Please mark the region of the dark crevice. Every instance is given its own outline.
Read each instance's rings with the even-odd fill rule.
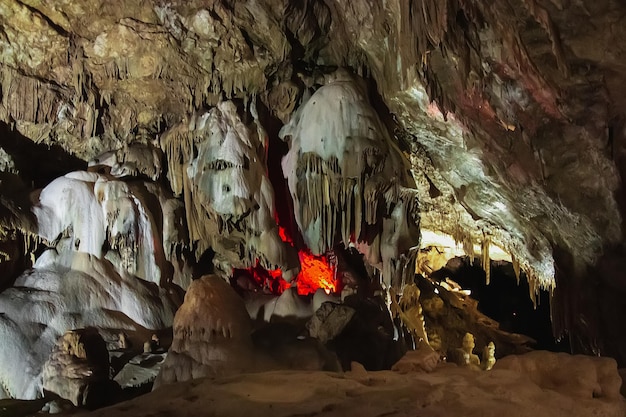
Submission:
[[[518,284],[511,262],[491,262],[491,284],[486,284],[486,274],[476,261],[471,265],[468,258],[455,258],[442,270],[435,273],[433,277],[441,279],[447,276],[457,283],[463,288],[471,290],[471,297],[478,301],[478,308],[480,312],[499,322],[501,330],[511,333],[523,334],[532,338],[537,342],[535,349],[555,351],[569,351],[569,343],[565,341],[556,341],[553,335],[551,322],[550,299],[548,291],[541,290],[539,295],[536,310],[529,296],[529,286],[523,271]]]
[[[0,121],[0,147],[14,159],[15,167],[23,181],[34,188],[42,188],[54,179],[64,175],[69,172],[80,170],[86,170],[87,166],[86,162],[69,153],[59,145],[50,145],[38,144],[14,130],[6,123]]]
[[[25,3],[20,0],[16,0],[18,4],[19,4],[27,9],[32,13],[38,16],[46,21],[55,31],[63,36],[68,37],[69,33],[62,27],[53,21],[46,15],[36,8]]]

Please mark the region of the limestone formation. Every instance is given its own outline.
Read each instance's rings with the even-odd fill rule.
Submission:
[[[390,290],[391,308],[393,314],[401,319],[402,323],[406,326],[414,340],[413,343],[416,346],[423,342],[428,346],[429,344],[428,337],[426,333],[425,324],[420,301],[420,291],[416,284],[409,284],[404,287],[403,292],[398,303],[396,300],[396,295],[393,289]]]
[[[142,332],[146,329],[160,329],[171,325],[176,307],[176,298],[172,296],[170,282],[173,278],[173,263],[177,256],[176,247],[185,236],[173,220],[163,220],[174,215],[176,204],[161,187],[147,183],[128,183],[99,173],[79,171],[70,173],[53,181],[42,190],[32,193],[32,218],[24,215],[16,219],[16,225],[27,234],[27,253],[39,253],[31,268],[16,278],[14,286],[0,293],[0,331],[6,341],[0,353],[0,379],[14,398],[33,399],[41,395],[41,369],[58,337],[68,330],[92,326],[102,330],[111,340],[122,330],[128,332]]]
[[[119,385],[122,390],[146,389],[152,386],[158,374],[167,354],[166,352],[154,354],[150,352],[144,352],[130,359],[114,377],[113,380]]]
[[[88,164],[91,171],[103,172],[104,171],[113,176],[118,178],[131,177],[140,177],[144,176],[154,181],[159,179],[163,171],[162,162],[163,157],[162,152],[151,144],[133,143],[115,151],[109,151],[102,154],[91,160]]]
[[[251,322],[242,300],[222,278],[214,275],[209,275],[193,281],[186,294],[185,301],[176,314],[173,325],[174,337],[166,359],[155,382],[154,387],[179,381],[184,381],[194,378],[233,374],[253,369],[254,363],[251,334]]]
[[[405,374],[407,373],[424,372],[431,372],[435,371],[439,362],[439,355],[432,350],[427,344],[421,344],[418,349],[409,351],[397,362],[391,367],[392,371]]]
[[[532,381],[538,385],[557,392],[567,394],[577,398],[584,399],[598,398],[623,400],[620,391],[622,381],[617,371],[617,366],[615,360],[608,358],[597,358],[579,355],[571,355],[564,353],[555,353],[544,351],[535,351],[520,355],[513,355],[500,359],[492,370],[511,370],[527,375]]]
[[[421,0],[417,1],[337,0],[140,0],[0,0],[0,397],[31,399],[41,396],[42,368],[58,338],[68,330],[93,326],[112,344],[121,331],[139,344],[172,324],[173,314],[193,279],[210,273],[229,281],[235,270],[257,268],[271,274],[272,286],[247,305],[258,319],[310,318],[320,304],[297,295],[298,251],[320,255],[349,248],[362,254],[363,280],[336,287],[346,304],[361,297],[386,319],[391,318],[379,299],[381,288],[409,296],[416,281],[422,298],[396,310],[413,335],[452,357],[464,333],[473,333],[479,350],[493,339],[501,355],[526,349],[528,337],[504,334],[495,321],[481,314],[470,294],[448,281],[424,285],[413,279],[421,239],[432,251],[422,253],[416,271],[429,275],[452,253],[480,262],[489,283],[492,259],[509,260],[518,280],[526,279],[532,303],[549,301],[554,336],[568,339],[573,352],[613,357],[626,367],[626,334],[621,318],[626,316],[626,233],[626,94],[626,5],[621,0]],[[196,368],[209,375],[217,364],[197,355],[195,335],[179,334],[180,376],[185,380]],[[451,244],[428,243],[428,231],[446,237]],[[210,308],[186,306],[180,314],[204,323],[192,310]],[[230,318],[200,328],[221,332]],[[181,328],[195,329],[189,319]],[[472,349],[464,350],[473,364]]]
[[[343,331],[355,314],[355,310],[347,306],[330,302],[322,303],[320,308],[316,311],[314,316],[307,322],[306,326],[310,336],[315,338],[324,344],[332,340]]]
[[[125,333],[122,332],[118,334],[118,349],[123,350],[125,350],[129,348],[130,346],[127,336]]]
[[[495,353],[495,344],[491,341],[483,350],[483,354],[481,362],[481,369],[488,371],[492,369],[496,362]]]
[[[110,390],[109,383],[109,358],[105,343],[95,328],[83,329],[68,331],[60,338],[43,368],[43,389],[70,401],[76,406],[83,406],[91,407],[104,405]]]
[[[480,359],[477,355],[473,353],[475,346],[474,336],[470,333],[466,333],[462,341],[462,346],[456,349],[450,357],[453,362],[460,366],[467,367],[473,369],[480,369]]]
[[[163,387],[143,397],[92,413],[93,417],[117,416],[124,417],[146,417],[160,413],[174,415],[184,410],[192,415],[201,415],[211,408],[218,415],[226,415],[235,417],[315,414],[319,415],[408,416],[425,415],[462,416],[478,415],[492,417],[500,416],[541,417],[557,416],[584,417],[599,415],[609,417],[622,417],[626,411],[624,399],[616,396],[619,378],[614,362],[609,359],[577,356],[539,351],[541,357],[526,361],[525,367],[499,369],[502,359],[491,372],[472,372],[457,366],[440,366],[433,373],[415,372],[367,372],[356,364],[352,366],[353,371],[341,376],[327,372],[308,372],[304,375],[293,371],[278,371],[199,380]],[[541,369],[544,363],[552,364],[546,371]],[[570,378],[565,385],[557,385],[565,378]],[[549,377],[556,370],[557,379]],[[511,364],[519,357],[511,357]],[[537,379],[537,373],[545,376]]]
[[[364,86],[344,71],[338,71],[297,110],[290,122],[281,129],[280,136],[289,142],[289,151],[282,161],[282,167],[294,204],[294,215],[306,245],[315,254],[323,254],[341,241],[347,248],[352,243],[365,257],[366,262],[379,269],[386,284],[400,287],[414,272],[414,262],[419,242],[419,217],[416,194],[411,189],[414,183],[410,175],[408,162],[391,139],[387,129],[369,102]]]
[[[107,260],[100,260],[84,253],[74,254],[73,269],[54,264],[38,264],[36,268],[25,273],[17,279],[15,286],[0,293],[0,332],[4,345],[0,352],[0,379],[13,398],[34,399],[41,395],[41,370],[58,338],[69,329],[88,327],[96,327],[111,339],[116,338],[120,330],[141,335],[147,329],[160,329],[171,325],[176,307],[165,290],[127,274],[119,274]]]
[[[275,221],[274,191],[266,172],[267,135],[256,115],[254,108],[249,109],[254,122],[248,124],[244,123],[234,102],[222,102],[209,112],[192,115],[189,120],[170,129],[161,139],[161,145],[165,150],[169,167],[168,178],[174,192],[184,197],[190,240],[196,243],[198,257],[209,247],[218,253],[213,262],[218,271],[229,277],[232,268],[251,268],[258,262],[267,269],[281,268],[284,279],[289,280],[298,272],[297,257],[292,248],[280,239]],[[191,151],[197,148],[197,154]]]

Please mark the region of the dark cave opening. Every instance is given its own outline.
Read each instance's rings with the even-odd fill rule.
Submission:
[[[570,347],[567,339],[557,341],[553,335],[550,311],[550,297],[548,291],[540,290],[535,309],[529,295],[529,287],[524,272],[520,273],[519,284],[511,263],[502,261],[491,261],[491,280],[487,286],[485,272],[477,260],[471,264],[467,258],[455,258],[449,261],[445,268],[433,274],[432,277],[439,280],[448,277],[455,281],[463,288],[471,291],[471,297],[478,301],[478,308],[480,312],[499,322],[501,329],[507,332],[522,334],[533,338],[536,342],[533,349],[561,352],[570,352]]]
[[[4,149],[12,158],[16,169],[19,173],[19,178],[34,189],[45,187],[52,180],[73,171],[86,170],[88,164],[79,158],[70,154],[58,145],[47,145],[34,142],[4,122],[0,122],[0,148]]]

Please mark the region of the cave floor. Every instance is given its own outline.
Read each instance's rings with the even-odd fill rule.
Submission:
[[[389,371],[367,372],[362,368],[341,374],[323,372],[279,371],[240,375],[215,379],[200,379],[162,387],[151,393],[117,405],[81,415],[98,416],[242,416],[356,416],[363,417],[386,416],[426,416],[430,417],[471,416],[483,417],[508,415],[521,417],[564,416],[626,416],[626,401],[619,394],[606,396],[592,393],[596,388],[585,386],[585,382],[557,386],[548,381],[537,381],[527,375],[507,369],[495,369],[489,372],[475,371],[444,363],[431,373],[401,373]]]

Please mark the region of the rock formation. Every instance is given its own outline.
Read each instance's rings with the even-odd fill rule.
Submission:
[[[385,284],[399,287],[414,275],[414,262],[419,240],[419,214],[414,185],[407,162],[391,139],[385,127],[367,97],[367,91],[346,73],[341,71],[331,75],[329,83],[321,87],[298,110],[280,132],[281,137],[290,141],[289,151],[283,160],[282,166],[294,203],[295,218],[306,245],[315,254],[323,254],[341,241],[346,247],[352,243],[362,252],[367,262],[381,271]]]
[[[86,406],[91,408],[107,404],[107,397],[111,389],[109,383],[109,357],[105,342],[94,327],[77,330],[68,331],[60,338],[43,368],[43,389],[58,395],[62,398],[69,400],[76,406]]]
[[[496,362],[495,353],[495,345],[493,342],[489,342],[489,344],[483,349],[483,353],[481,361],[481,369],[488,371],[492,369]]]
[[[440,366],[434,373],[414,372],[367,372],[363,369],[348,372],[342,377],[326,372],[309,373],[277,372],[242,375],[214,380],[204,379],[160,388],[146,396],[93,413],[93,417],[113,415],[122,417],[131,416],[147,417],[156,413],[177,414],[183,409],[191,414],[203,414],[209,407],[216,416],[264,416],[309,414],[318,416],[351,415],[374,416],[384,414],[399,416],[406,415],[478,415],[492,417],[507,415],[526,417],[560,416],[583,417],[595,414],[610,417],[622,417],[626,409],[623,398],[615,397],[619,389],[615,362],[609,359],[577,356],[566,359],[567,355],[548,352],[536,352],[511,359],[511,367],[499,368],[500,362],[489,372],[475,372],[456,366]],[[581,379],[572,378],[567,385],[560,385],[559,381],[562,375],[581,375]],[[541,368],[544,363],[550,364],[549,371],[557,370],[557,378],[553,379]],[[514,364],[517,360],[525,364],[522,368]]]
[[[252,330],[251,322],[242,300],[222,278],[212,275],[193,281],[188,290],[183,304],[176,314],[173,325],[174,337],[169,353],[154,384],[155,388],[160,385],[202,377],[234,374],[252,370],[256,365],[253,353],[251,334]]]
[[[191,115],[189,119],[170,129],[161,137],[161,145],[165,150],[168,162],[168,179],[175,194],[184,196],[187,222],[191,242],[195,243],[198,257],[209,248],[217,253],[213,262],[218,271],[229,277],[233,268],[251,268],[258,262],[267,269],[281,269],[283,278],[289,281],[297,272],[298,264],[296,255],[292,248],[280,239],[275,219],[274,190],[266,174],[267,135],[251,108],[253,121],[249,126],[243,122],[234,102],[221,102],[209,112]]]
[[[427,232],[446,237],[471,261],[479,259],[490,282],[490,261],[496,257],[510,261],[519,279],[527,279],[530,298],[537,304],[542,290],[549,294],[554,337],[568,339],[574,352],[613,357],[626,367],[626,335],[620,318],[626,315],[625,243],[626,107],[626,6],[618,0],[424,0],[414,1],[276,0],[110,1],[2,0],[0,8],[0,396],[35,398],[41,395],[42,369],[58,338],[68,330],[95,326],[110,345],[122,331],[138,346],[155,331],[170,327],[184,290],[195,287],[181,311],[173,357],[188,355],[177,368],[188,378],[195,362],[211,368],[184,329],[193,329],[198,312],[214,307],[194,304],[213,293],[192,279],[211,273],[226,281],[243,272],[262,301],[249,308],[266,321],[295,312],[303,320],[313,315],[317,306],[298,292],[343,291],[343,300],[376,300],[374,309],[391,322],[381,300],[390,287],[400,294],[407,283],[418,283],[425,325],[423,337],[440,353],[457,347],[465,331],[475,333],[478,349],[494,339],[499,355],[519,350],[529,339],[502,334],[465,293],[446,291],[444,284],[413,281],[420,243],[435,248]],[[341,251],[361,253],[359,272],[340,274],[331,260]],[[197,330],[223,332],[218,344],[244,334],[223,331],[246,312],[238,307],[233,316]],[[311,258],[325,265],[322,285],[313,286],[298,276]],[[422,252],[417,271],[430,274],[444,263],[440,254]],[[166,380],[179,379],[173,369]]]
[[[42,190],[33,194],[32,218],[25,212],[15,223],[25,235],[29,246],[25,250],[34,256],[35,251],[40,252],[33,265],[15,280],[14,286],[0,293],[0,330],[5,341],[0,354],[0,379],[12,397],[32,399],[41,395],[41,370],[57,339],[68,330],[86,327],[97,327],[108,339],[115,340],[120,330],[136,333],[170,326],[177,306],[175,296],[168,284],[173,278],[173,265],[178,239],[183,237],[172,218],[179,205],[159,187],[148,183],[127,183],[102,174],[81,171],[70,173],[54,181]]]
[[[308,343],[295,335],[291,335],[293,328],[288,326],[258,330],[253,336],[252,321],[244,305],[243,299],[218,275],[206,275],[192,282],[186,294],[185,301],[176,314],[173,325],[174,339],[154,385],[155,389],[162,385],[205,377],[218,377],[272,369],[339,370],[336,359],[315,343]]]

